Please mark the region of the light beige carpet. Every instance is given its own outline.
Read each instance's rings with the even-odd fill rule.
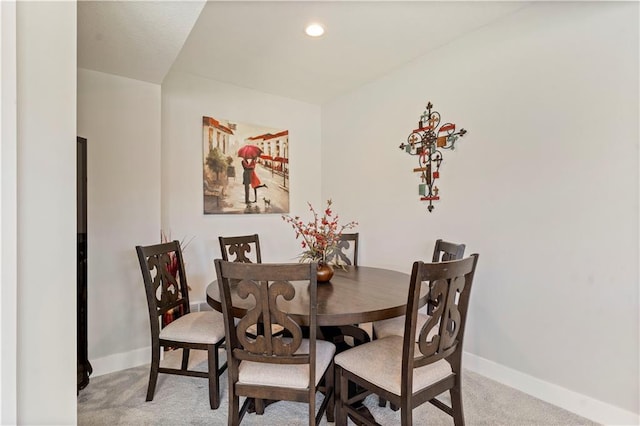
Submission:
[[[160,374],[154,400],[145,403],[149,369],[147,365],[89,379],[90,383],[78,396],[78,425],[225,425],[227,421],[227,373],[222,376],[220,409],[214,410],[209,409],[207,379]],[[594,425],[595,423],[472,372],[465,371],[463,378],[463,400],[466,424],[473,425]],[[308,405],[294,402],[277,402],[267,407],[263,416],[248,413],[242,421],[242,425],[274,425],[281,426],[306,424]],[[427,402],[414,410],[414,425],[453,425],[452,419]],[[365,403],[380,424],[399,425],[400,413],[377,406],[377,397],[369,396]],[[192,351],[191,368],[206,369],[206,354],[201,351]],[[172,351],[162,362],[178,366],[181,351]],[[320,424],[327,425],[326,416]]]

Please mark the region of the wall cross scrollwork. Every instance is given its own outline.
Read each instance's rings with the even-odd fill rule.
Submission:
[[[405,142],[398,147],[411,155],[418,156],[418,166],[412,170],[419,174],[420,182],[418,189],[421,201],[428,201],[428,211],[430,212],[434,209],[433,202],[440,200],[439,189],[435,183],[440,177],[440,167],[443,160],[442,150],[454,150],[456,141],[468,132],[462,128],[457,131],[455,123],[447,123],[440,125],[441,119],[440,113],[432,110],[433,106],[430,101],[419,120],[417,128],[412,131]]]

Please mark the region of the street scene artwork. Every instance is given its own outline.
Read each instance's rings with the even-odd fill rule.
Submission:
[[[203,178],[204,214],[252,214],[289,213],[289,130],[272,128],[203,116]]]

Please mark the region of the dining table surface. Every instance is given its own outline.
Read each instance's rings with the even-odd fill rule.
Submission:
[[[347,266],[343,268],[334,268],[334,274],[330,281],[325,283],[317,283],[317,326],[337,326],[370,322],[392,318],[405,314],[410,278],[409,274],[389,269],[363,266]],[[285,312],[300,325],[309,325],[309,281],[292,281],[297,293],[290,302],[281,297],[278,300],[279,309]],[[241,317],[256,303],[251,296],[244,300],[237,295],[236,286],[232,283],[231,290],[233,313],[234,317]],[[208,304],[217,311],[222,311],[221,299],[217,281],[212,281],[206,289]],[[428,286],[422,286],[420,302],[421,306],[427,303]]]

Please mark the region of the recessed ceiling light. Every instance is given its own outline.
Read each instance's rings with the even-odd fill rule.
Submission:
[[[324,29],[320,24],[314,23],[309,25],[308,25],[305,30],[306,34],[312,37],[318,37],[324,34]]]

